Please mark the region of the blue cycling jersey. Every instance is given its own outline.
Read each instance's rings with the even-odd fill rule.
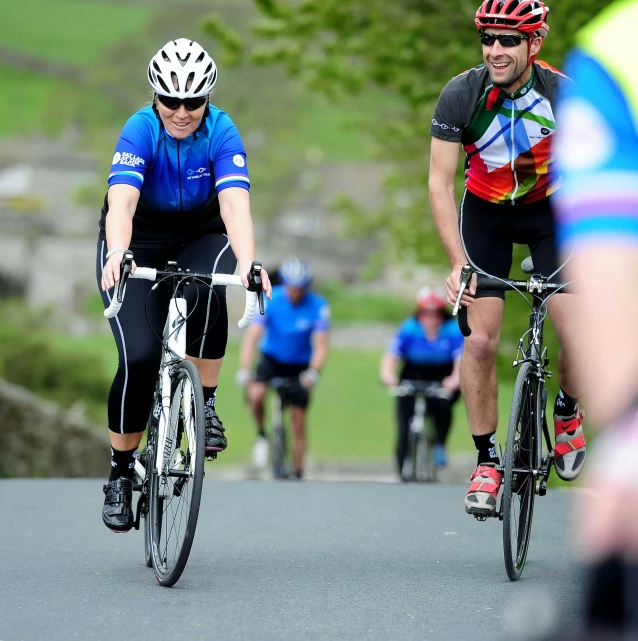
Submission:
[[[635,79],[624,83],[622,73],[614,67],[615,75],[599,60],[583,49],[575,49],[566,60],[570,75],[575,81],[564,95],[559,109],[566,127],[560,135],[557,147],[557,157],[563,178],[563,187],[555,196],[559,233],[558,238],[565,251],[571,250],[575,244],[600,243],[610,239],[638,243],[638,109],[632,105],[630,94],[637,87]],[[626,57],[626,65],[636,79],[635,64],[631,57]],[[638,9],[634,9],[633,24],[638,24]],[[628,16],[624,16],[619,28],[626,28]]]
[[[181,140],[174,139],[165,129],[151,106],[143,107],[131,117],[123,128],[113,159],[108,185],[127,184],[140,189],[140,197],[133,223],[135,240],[136,232],[213,232],[220,233],[225,231],[219,213],[218,192],[230,187],[250,188],[245,151],[237,129],[228,115],[211,104],[201,130]],[[104,233],[104,220],[109,208],[105,198],[101,227]]]
[[[289,299],[284,286],[275,286],[272,291],[272,300],[268,301],[264,316],[257,315],[253,322],[266,328],[266,333],[260,344],[261,351],[266,355],[282,363],[299,365],[309,363],[312,355],[312,346],[311,337],[314,332],[326,332],[329,328],[330,311],[326,299],[314,292],[307,292],[300,302],[294,306]]]
[[[437,337],[433,340],[428,339],[422,326],[415,317],[410,317],[404,321],[388,347],[388,352],[399,359],[418,365],[445,365],[451,363],[460,356],[463,348],[463,337],[455,321],[450,320],[442,324]]]

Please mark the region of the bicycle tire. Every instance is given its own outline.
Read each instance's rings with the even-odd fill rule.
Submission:
[[[418,482],[425,482],[429,480],[428,459],[427,460],[429,447],[425,433],[416,434],[415,447],[415,480]]]
[[[205,415],[202,385],[197,369],[191,361],[183,360],[171,367],[172,388],[170,408],[166,426],[167,432],[167,443],[164,449],[163,470],[154,470],[151,462],[149,485],[151,551],[153,566],[158,583],[167,588],[175,584],[183,572],[191,550],[198,519],[204,473]],[[178,477],[166,474],[166,468],[184,473]],[[172,536],[175,548],[168,546]],[[184,538],[178,540],[181,531]],[[180,521],[176,522],[178,514]]]
[[[156,386],[151,412],[148,419],[146,431],[147,437],[147,443],[144,451],[145,455],[144,465],[146,473],[141,498],[145,503],[142,508],[142,515],[144,519],[144,555],[146,567],[153,567],[152,563],[151,542],[150,525],[151,521],[150,516],[149,487],[150,471],[155,459],[155,449],[154,444],[157,438],[157,423],[153,413],[159,398],[159,382]]]
[[[287,477],[286,468],[286,452],[285,433],[283,425],[277,425],[273,427],[273,474],[275,479],[284,479]]]
[[[523,573],[530,541],[533,515],[534,500],[536,492],[536,478],[533,473],[539,466],[538,454],[540,414],[539,382],[532,363],[524,363],[518,373],[516,380],[510,414],[504,464],[504,482],[502,498],[504,559],[507,575],[511,581],[519,580]]]

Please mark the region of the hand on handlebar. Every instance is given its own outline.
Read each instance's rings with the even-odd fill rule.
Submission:
[[[301,385],[305,390],[309,390],[313,388],[317,382],[319,378],[319,373],[317,370],[310,368],[304,370],[299,374],[299,378]]]
[[[447,302],[453,306],[456,304],[460,289],[461,277],[462,276],[461,271],[465,264],[458,264],[453,267],[452,272],[446,281]],[[476,273],[473,273],[469,286],[465,291],[461,300],[461,306],[469,306],[474,300],[474,296],[476,292],[477,281],[477,277]]]
[[[254,372],[250,370],[241,369],[236,372],[235,379],[236,384],[240,387],[245,388],[249,382],[253,381],[255,377]]]
[[[272,296],[272,286],[267,271],[262,267],[260,263],[254,261],[249,265],[240,265],[239,273],[241,277],[242,282],[247,289],[251,289],[251,286],[254,286],[256,273],[253,269],[253,266],[257,264],[262,268],[259,271],[259,277],[261,281],[261,288],[266,297],[270,300]]]
[[[446,390],[453,392],[457,391],[460,387],[460,381],[458,377],[452,376],[448,376],[443,378],[441,382],[441,387]]]
[[[116,283],[120,281],[121,267],[123,256],[121,253],[116,253],[111,256],[103,267],[101,282],[102,290],[106,291],[114,287]],[[135,262],[133,260],[131,273],[135,273],[136,266]]]
[[[383,385],[389,388],[394,388],[399,386],[400,382],[399,378],[394,374],[381,374],[381,381]]]

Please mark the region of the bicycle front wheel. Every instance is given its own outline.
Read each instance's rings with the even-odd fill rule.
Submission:
[[[536,489],[536,472],[539,466],[537,449],[540,436],[540,411],[539,382],[532,363],[524,363],[518,373],[516,381],[510,415],[504,465],[504,486],[502,498],[504,559],[508,577],[513,581],[520,579],[525,565],[531,533],[534,501]]]
[[[149,493],[150,508],[148,534],[151,540],[151,553],[153,566],[158,582],[167,587],[174,585],[184,570],[192,545],[198,518],[204,473],[205,419],[203,392],[198,371],[193,363],[183,360],[172,369],[172,393],[169,414],[166,425],[166,440],[164,445],[161,469],[153,469],[155,462],[148,464],[151,470]]]

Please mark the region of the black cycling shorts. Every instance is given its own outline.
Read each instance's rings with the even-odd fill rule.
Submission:
[[[508,278],[512,264],[513,252],[513,244],[527,245],[530,250],[535,270],[555,281],[561,281],[561,273],[554,274],[559,266],[553,213],[548,199],[525,205],[496,204],[485,201],[466,190],[460,209],[460,231],[467,258],[473,266],[489,274],[503,278]],[[493,297],[504,298],[504,291],[480,290],[476,297]]]
[[[299,374],[308,368],[308,364],[291,364],[283,363],[266,354],[262,353],[256,369],[255,378],[257,382],[269,383],[274,378],[280,377],[285,378],[298,378]],[[298,407],[305,409],[309,406],[310,396],[309,391],[300,386],[282,390],[281,394],[284,404]]]
[[[156,334],[162,336],[171,293],[170,289],[161,285],[151,293],[152,281],[129,279],[123,304],[119,314],[109,321],[119,352],[119,365],[108,398],[108,424],[110,430],[120,433],[131,433],[144,431],[151,408],[154,388],[161,360],[162,348]],[[236,267],[236,259],[226,236],[219,234],[204,234],[197,237],[178,238],[170,242],[145,243],[142,247],[132,243],[130,247],[137,266],[164,269],[168,260],[176,261],[179,267],[200,273],[233,273]],[[185,296],[188,302],[187,342],[187,355],[207,359],[218,359],[224,357],[228,334],[228,322],[225,287],[215,286],[212,290],[203,284],[185,288]],[[100,282],[107,251],[106,242],[98,239],[96,270],[98,285],[105,307],[109,304],[114,291],[102,292]]]

